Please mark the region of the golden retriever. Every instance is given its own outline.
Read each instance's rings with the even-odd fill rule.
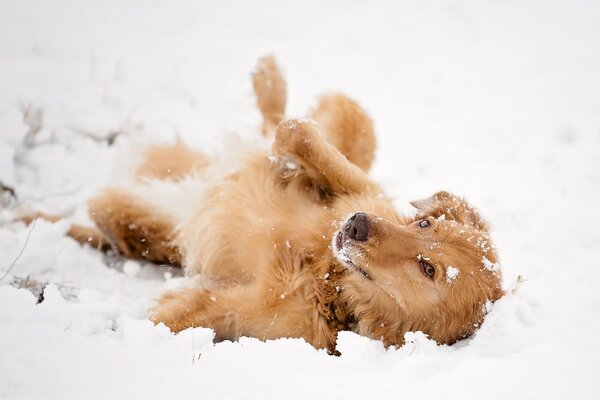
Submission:
[[[210,284],[165,293],[158,299],[150,318],[176,332],[192,327],[209,327],[215,330],[216,340],[233,340],[245,335],[265,340],[285,337],[303,338],[313,346],[335,352],[337,332],[346,329],[393,346],[402,345],[407,331],[421,331],[440,343],[449,344],[473,334],[484,318],[489,304],[503,295],[497,257],[488,234],[488,227],[476,209],[460,198],[442,191],[427,199],[411,203],[419,210],[417,217],[398,214],[378,184],[366,175],[374,158],[375,139],[372,121],[359,105],[342,94],[323,96],[309,120],[285,119],[286,86],[273,58],[262,58],[252,79],[263,121],[262,134],[274,137],[272,151],[248,150],[239,169],[225,175],[206,176],[210,161],[205,155],[182,145],[149,147],[136,171],[137,187],[146,186],[145,195],[131,187],[111,187],[90,200],[89,209],[96,228],[72,225],[69,234],[79,241],[106,249],[112,248],[124,256],[181,266],[187,275],[200,274],[210,278]],[[186,195],[185,200],[161,208],[156,204],[150,181],[161,180],[182,186],[199,176],[207,180],[203,193]],[[179,214],[172,211],[188,207],[189,212]]]

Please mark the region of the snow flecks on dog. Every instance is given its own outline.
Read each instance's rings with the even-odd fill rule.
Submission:
[[[499,263],[492,263],[489,259],[484,256],[482,259],[482,263],[484,267],[485,268],[490,271],[494,272],[498,272],[500,270],[500,266]]]
[[[459,269],[451,265],[449,265],[446,269],[446,280],[448,283],[452,283],[459,275],[460,272]]]

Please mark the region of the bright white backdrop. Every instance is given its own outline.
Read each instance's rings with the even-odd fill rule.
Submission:
[[[374,117],[380,146],[372,174],[395,199],[400,210],[411,212],[408,201],[445,189],[468,197],[492,223],[509,291],[521,274],[526,280],[517,292],[498,302],[477,336],[452,347],[439,347],[417,333],[404,348],[385,350],[379,344],[349,333],[340,337],[341,358],[331,357],[296,339],[263,343],[250,339],[212,345],[210,330],[193,329],[176,336],[146,321],[146,308],[160,289],[178,279],[177,272],[132,262],[116,263],[64,237],[66,222],[54,224],[38,221],[34,229],[8,223],[15,214],[13,208],[0,209],[0,276],[4,275],[23,247],[24,251],[0,285],[0,399],[178,398],[371,398],[376,396],[414,398],[596,398],[600,395],[598,334],[600,257],[600,73],[600,3],[593,1],[300,1],[65,1],[3,0],[0,4],[0,181],[14,188],[24,205],[85,220],[85,199],[109,181],[122,179],[133,149],[145,143],[174,140],[175,136],[208,152],[217,154],[224,138],[235,134],[250,142],[258,134],[259,116],[254,107],[249,75],[258,56],[275,53],[289,83],[289,115],[302,117],[320,92],[342,91],[356,98]],[[6,285],[11,280],[28,277],[35,282],[52,282],[39,306],[29,291]],[[21,143],[30,127],[40,129],[29,149]],[[113,147],[96,139],[121,131]]]

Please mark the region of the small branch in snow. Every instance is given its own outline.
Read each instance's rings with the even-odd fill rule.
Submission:
[[[526,282],[526,280],[523,276],[519,275],[518,275],[515,287],[511,290],[512,294],[515,294],[518,290],[522,284],[522,283]]]
[[[5,206],[7,207],[16,202],[17,198],[17,196],[14,188],[11,187],[6,185],[1,181],[0,182],[0,206]]]
[[[45,291],[49,283],[50,282],[37,280],[29,276],[24,277],[26,278],[14,277],[9,284],[13,287],[30,291],[37,299],[37,304],[42,303],[45,299]],[[78,293],[77,287],[69,284],[54,282],[54,284],[64,299],[69,300],[76,298]]]
[[[38,218],[36,217],[32,222],[29,229],[24,243],[21,249],[4,274],[0,279],[0,283],[1,282],[7,277],[10,272],[22,255],[28,243],[30,236],[32,232],[35,227],[36,222]]]
[[[112,146],[116,140],[120,135],[124,133],[124,129],[110,131],[105,135],[98,134],[77,128],[68,128],[76,133],[91,139],[94,141],[101,143],[106,142],[110,146]]]
[[[26,104],[22,104],[20,108],[21,108],[22,116],[23,121],[28,128],[24,138],[24,142],[27,147],[32,147],[35,143],[35,137],[40,130],[43,126],[43,111],[41,108],[35,107],[30,103]]]
[[[38,281],[28,276],[24,278],[15,277],[10,284],[12,286],[21,289],[25,289],[30,291],[36,298],[38,304],[44,301],[44,291],[46,283]]]
[[[16,193],[14,189],[14,188],[11,187],[6,185],[0,181],[0,194],[8,193],[11,197],[16,198]]]
[[[77,134],[81,135],[100,143],[106,143],[111,147],[115,142],[118,137],[141,129],[141,126],[137,124],[131,124],[129,116],[121,125],[121,127],[113,130],[111,130],[104,134],[92,132],[87,130],[75,127],[66,127]]]

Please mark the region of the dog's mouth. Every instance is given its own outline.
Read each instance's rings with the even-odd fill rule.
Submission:
[[[372,281],[373,279],[368,273],[367,271],[353,261],[351,257],[351,242],[349,239],[345,239],[343,231],[338,231],[335,235],[334,233],[332,248],[335,258],[350,269],[359,273],[367,279]]]

